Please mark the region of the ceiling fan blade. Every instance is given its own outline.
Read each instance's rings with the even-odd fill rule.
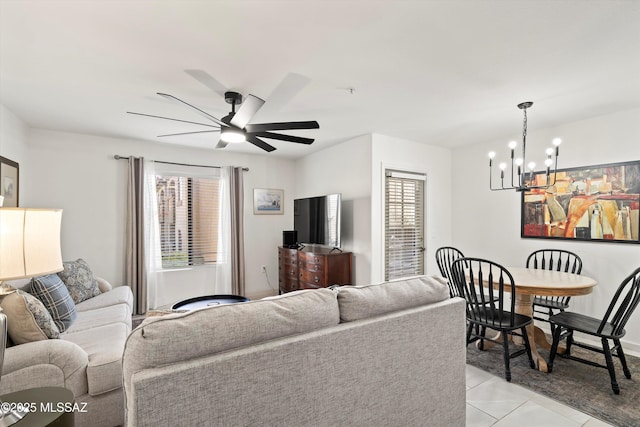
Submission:
[[[256,137],[252,135],[247,135],[247,141],[256,146],[268,152],[270,152],[276,150],[276,148],[270,145]]]
[[[224,94],[228,89],[218,81],[204,70],[192,69],[185,70],[185,72],[205,86],[222,97],[224,97]]]
[[[266,105],[260,112],[261,115],[272,112],[278,112],[309,84],[311,80],[307,77],[296,73],[288,73],[266,99]]]
[[[241,129],[245,127],[258,110],[261,108],[265,101],[253,95],[248,95],[243,102],[238,110],[230,121],[231,125],[232,125]]]
[[[297,143],[306,144],[308,145],[313,143],[315,139],[301,137],[269,132],[258,132],[253,135],[261,137],[280,140]]]
[[[219,132],[219,130],[207,130],[203,131],[197,131],[187,132],[168,134],[158,135],[158,137],[166,137],[184,135],[197,134],[208,133]]]
[[[318,129],[319,125],[317,121],[299,121],[297,122],[266,123],[256,124],[250,124],[246,125],[246,131],[252,133],[275,130],[283,130],[306,129]]]
[[[128,112],[126,113],[131,114],[149,117],[161,119],[175,121],[185,123],[194,124],[203,126],[216,128],[219,129],[219,126],[217,126],[209,124],[202,123],[183,120],[165,117],[141,113],[133,112]]]
[[[168,94],[162,93],[157,94],[161,96],[174,102],[181,103],[191,108],[196,111],[200,114],[218,124],[222,126],[227,126],[223,122],[200,109],[174,96]]]
[[[225,148],[225,147],[229,144],[221,139],[220,139],[215,147],[217,149]]]

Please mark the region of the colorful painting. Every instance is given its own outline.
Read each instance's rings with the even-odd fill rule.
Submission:
[[[523,192],[522,199],[521,237],[528,238],[565,239],[585,241],[628,243],[640,243],[638,232],[640,227],[640,161],[627,162],[563,169],[557,171],[555,182],[546,189],[535,189]],[[546,176],[543,171],[531,175],[528,185],[546,185]],[[550,179],[553,183],[553,173]]]

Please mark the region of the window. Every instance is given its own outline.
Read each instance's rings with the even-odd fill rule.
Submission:
[[[162,268],[175,268],[216,263],[218,247],[219,198],[220,179],[215,177],[196,177],[190,176],[156,175],[156,187],[161,247]]]
[[[416,275],[424,274],[424,183],[427,177],[422,174],[407,173],[387,170],[385,182],[385,280],[389,280]]]

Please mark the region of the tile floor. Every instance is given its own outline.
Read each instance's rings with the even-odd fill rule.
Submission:
[[[605,427],[610,425],[592,417],[518,385],[513,384],[473,366],[467,365],[466,370],[467,396],[466,427],[504,427],[508,426],[527,427]]]

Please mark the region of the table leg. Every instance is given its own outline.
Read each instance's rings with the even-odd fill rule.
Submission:
[[[526,327],[527,333],[533,359],[540,371],[544,372],[548,372],[547,362],[538,352],[536,342],[536,338],[542,336],[546,342],[543,331],[535,327],[533,322]],[[532,295],[517,293],[516,296],[515,311],[520,314],[533,317],[533,307],[532,303],[533,299]],[[518,337],[519,344],[522,344],[522,340]]]

